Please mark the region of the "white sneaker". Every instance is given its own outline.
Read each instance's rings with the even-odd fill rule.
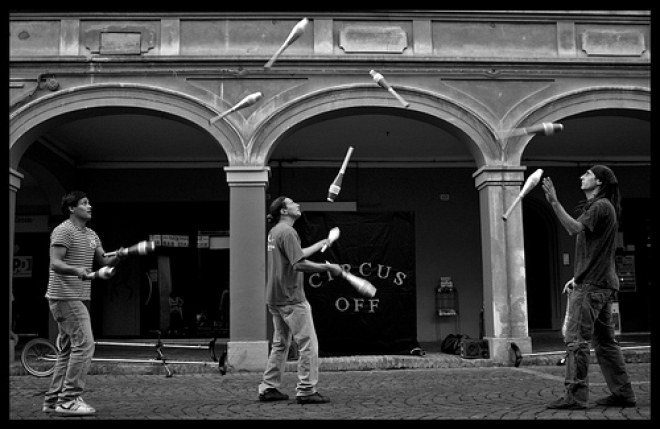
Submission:
[[[85,403],[81,396],[75,399],[56,406],[55,412],[68,415],[76,415],[81,416],[94,414],[97,411],[92,407]]]

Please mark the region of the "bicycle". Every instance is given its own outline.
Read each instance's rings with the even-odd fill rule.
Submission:
[[[210,362],[204,361],[185,361],[169,360],[164,356],[163,348],[192,349],[203,349],[208,348],[213,363],[217,363],[221,374],[225,375],[227,371],[227,354],[224,350],[219,359],[216,355],[215,350],[216,336],[206,345],[200,345],[165,343],[161,342],[161,331],[152,331],[158,335],[155,343],[112,342],[106,341],[95,341],[95,345],[104,346],[149,347],[156,347],[157,358],[150,359],[103,358],[92,358],[93,362],[159,363],[166,368],[166,377],[172,377],[174,372],[167,364],[200,364],[208,366]],[[54,371],[58,352],[56,346],[44,338],[34,338],[26,343],[21,353],[21,364],[29,374],[39,377],[51,376]]]

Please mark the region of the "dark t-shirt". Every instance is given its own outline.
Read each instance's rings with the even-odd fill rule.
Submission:
[[[300,303],[306,300],[304,290],[303,273],[294,269],[294,264],[303,259],[303,253],[299,236],[294,228],[281,222],[272,227],[268,235],[267,248],[268,270],[266,297],[266,303],[273,305],[283,305]]]
[[[586,210],[576,219],[583,224],[585,229],[578,234],[576,242],[574,280],[578,284],[590,284],[598,287],[619,290],[619,282],[615,261],[616,239],[618,224],[615,209],[611,202],[606,198],[600,198],[588,206]]]

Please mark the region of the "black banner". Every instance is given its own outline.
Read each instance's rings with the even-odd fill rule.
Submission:
[[[302,246],[306,247],[328,236],[331,227],[339,227],[341,233],[339,239],[323,253],[318,252],[309,258],[317,263],[327,261],[340,264],[348,271],[371,282],[377,290],[373,298],[364,297],[342,278],[333,278],[327,273],[305,274],[305,293],[311,305],[321,356],[368,354],[407,354],[418,345],[416,338],[415,256],[413,212],[360,213],[354,212],[305,212],[295,225],[301,238]]]

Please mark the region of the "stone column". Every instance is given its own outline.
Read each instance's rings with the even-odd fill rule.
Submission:
[[[230,305],[230,339],[228,345],[228,364],[231,370],[264,371],[268,356],[268,346],[265,296],[266,276],[266,210],[265,193],[270,171],[269,167],[230,166],[225,168],[230,189],[230,240],[230,277],[229,293]]]
[[[511,346],[512,341],[517,344],[522,353],[531,353],[531,340],[528,334],[523,228],[521,204],[518,204],[506,221],[501,217],[513,202],[520,191],[526,167],[486,166],[481,168],[473,175],[480,199],[483,272],[484,280],[484,325],[485,337],[489,342],[490,358],[498,362],[505,363],[512,361]]]
[[[13,293],[13,267],[15,223],[16,199],[16,194],[20,186],[21,181],[24,176],[16,170],[9,168],[9,253],[9,280],[8,284],[9,298],[9,326],[11,330],[13,315],[12,311]],[[15,348],[16,344],[12,341],[10,336],[9,353],[9,359],[10,367],[14,360]]]

